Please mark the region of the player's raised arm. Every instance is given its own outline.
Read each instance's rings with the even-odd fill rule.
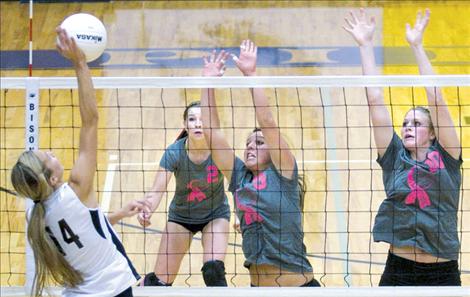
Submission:
[[[215,96],[214,88],[209,88],[207,89],[202,89],[201,98],[201,109],[203,124],[203,129],[206,141],[211,151],[212,157],[217,166],[227,179],[230,181],[233,168],[235,155],[233,150],[228,143],[220,127],[220,121]],[[228,53],[221,51],[218,55],[215,51],[208,57],[204,57],[204,66],[202,75],[208,77],[215,77],[223,75],[225,67],[225,62],[228,57]]]
[[[426,87],[428,106],[433,123],[436,123],[434,127],[434,131],[439,142],[454,159],[459,159],[461,152],[461,145],[451,116],[447,105],[442,95],[441,89],[437,87]],[[430,20],[430,10],[426,9],[423,15],[420,10],[417,14],[415,23],[413,27],[407,23],[406,26],[406,38],[415,56],[419,69],[420,75],[434,75],[435,73],[423,46],[423,39],[425,30]]]
[[[268,148],[272,161],[275,166],[281,173],[284,177],[288,178],[292,177],[295,164],[295,159],[287,143],[281,133],[277,123],[274,118],[267,98],[262,88],[251,88],[251,92],[257,120],[260,128],[261,128],[264,140],[268,144]],[[236,65],[245,76],[256,76],[257,46],[250,40],[245,40],[241,43],[240,50],[240,56],[235,59]]]
[[[58,51],[72,62],[78,79],[79,104],[81,121],[79,148],[78,157],[72,169],[70,176],[70,185],[76,193],[80,200],[89,207],[97,207],[97,202],[93,186],[94,174],[96,169],[97,155],[97,137],[98,115],[95,93],[89,69],[84,54],[77,45],[74,39],[68,36],[64,29],[57,27],[58,41],[57,45]]]
[[[378,75],[379,73],[376,65],[374,52],[373,37],[376,25],[374,17],[368,17],[364,9],[362,7],[358,13],[350,12],[350,18],[345,18],[346,23],[343,27],[346,31],[350,33],[357,43],[359,47],[362,65],[363,75]],[[379,87],[367,87],[366,92],[374,134],[376,146],[379,156],[383,155],[393,136],[393,131],[392,120],[389,112],[384,102],[383,90]]]

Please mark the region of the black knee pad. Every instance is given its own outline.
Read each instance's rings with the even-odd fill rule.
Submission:
[[[172,284],[168,284],[164,282],[157,277],[154,272],[152,272],[145,275],[143,283],[143,286],[172,286]]]
[[[219,260],[214,260],[216,261],[209,261],[205,263],[204,264],[201,270],[202,272],[205,284],[209,287],[223,286],[227,286],[227,283],[225,277],[225,269],[224,262]]]

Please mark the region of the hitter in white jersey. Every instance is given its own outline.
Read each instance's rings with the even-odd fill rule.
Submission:
[[[99,209],[93,183],[97,159],[97,138],[98,112],[92,80],[84,55],[73,39],[69,38],[63,29],[58,28],[58,51],[72,62],[78,79],[79,103],[82,125],[80,131],[79,154],[70,174],[69,182],[63,182],[63,167],[52,153],[47,151],[29,151],[22,153],[12,170],[12,183],[19,195],[32,199],[35,203],[28,215],[29,222],[27,236],[34,253],[36,268],[32,296],[41,296],[49,276],[58,284],[64,287],[63,296],[84,296],[105,297],[116,296],[125,297],[132,296],[132,285],[136,283],[139,277],[126,255],[122,245],[111,225],[124,217],[138,213],[147,207],[145,201],[133,201],[107,219]]]

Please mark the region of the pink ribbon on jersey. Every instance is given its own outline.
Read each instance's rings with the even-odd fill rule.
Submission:
[[[417,183],[414,179],[414,174],[418,167],[415,165],[409,170],[407,181],[411,191],[407,196],[405,200],[405,204],[414,204],[417,198],[419,205],[421,209],[431,205],[431,202],[427,193],[424,188],[417,184]],[[445,168],[444,164],[442,160],[441,156],[438,151],[433,151],[428,154],[427,158],[424,163],[427,164],[431,173],[436,173],[440,169]]]
[[[244,212],[243,217],[244,215],[245,222],[248,226],[254,222],[262,222],[263,220],[262,216],[261,215],[257,213],[255,209],[247,205],[241,204],[238,198],[238,194],[236,192],[235,194],[235,199],[237,206],[238,209]]]
[[[195,200],[196,200],[199,202],[204,201],[202,200],[206,199],[206,195],[201,191],[197,185],[193,185],[193,182],[196,183],[198,182],[197,178],[196,180],[192,180],[187,184],[187,188],[191,190],[191,191],[187,197],[187,201],[191,202]]]
[[[431,205],[431,203],[429,197],[424,188],[423,188],[417,184],[413,177],[414,175],[415,170],[418,166],[414,165],[409,172],[407,181],[411,191],[407,196],[405,200],[406,205],[407,204],[411,204],[415,203],[416,199],[418,199],[420,209],[421,208],[422,209],[426,207]]]

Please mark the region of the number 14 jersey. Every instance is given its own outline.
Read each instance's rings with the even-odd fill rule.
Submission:
[[[84,281],[75,288],[64,288],[63,296],[113,296],[117,295],[135,283],[140,278],[126,254],[122,244],[107,219],[99,208],[87,208],[79,199],[73,190],[68,184],[64,183],[44,202],[45,208],[46,231],[70,265],[82,274]]]

